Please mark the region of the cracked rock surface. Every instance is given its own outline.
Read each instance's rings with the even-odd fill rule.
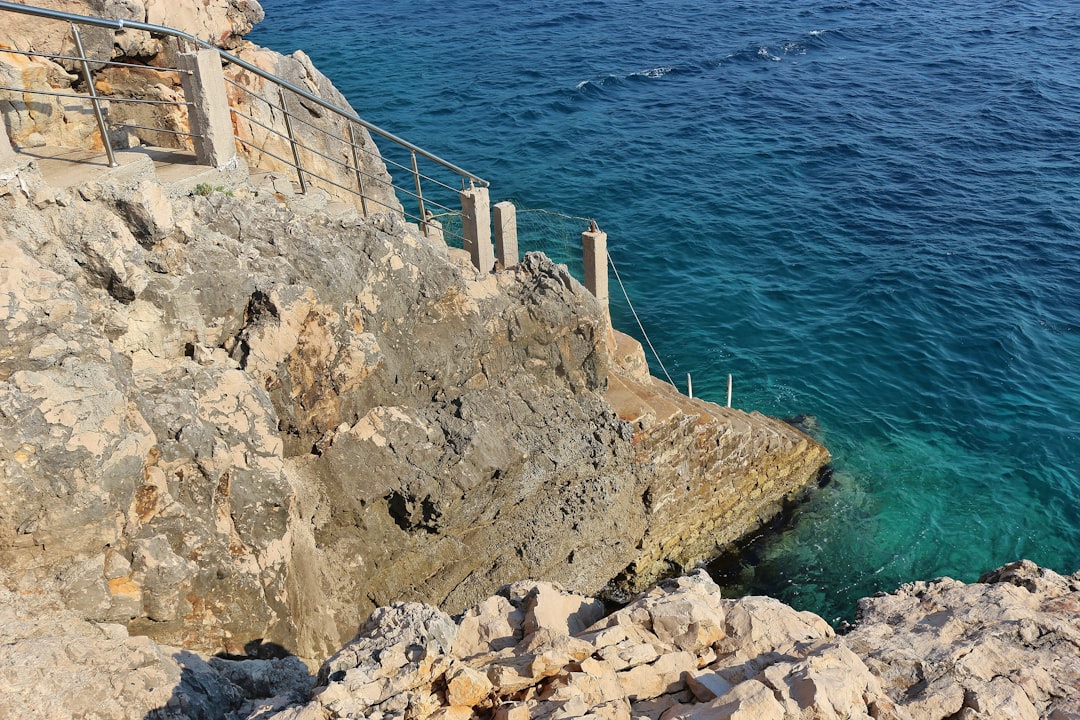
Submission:
[[[754,528],[815,478],[829,455],[819,444],[779,421],[692,401],[641,373],[640,345],[611,331],[602,307],[563,267],[531,253],[513,268],[480,275],[457,250],[424,236],[394,213],[365,217],[347,206],[329,213],[324,198],[285,195],[243,181],[203,196],[161,182],[148,163],[125,165],[75,188],[53,188],[28,164],[0,180],[0,428],[0,555],[5,586],[26,594],[48,584],[82,620],[123,624],[129,632],[192,650],[241,654],[251,641],[275,644],[304,657],[322,658],[348,639],[373,608],[401,600],[423,601],[456,613],[518,578],[547,578],[590,594],[610,585],[629,595],[681,566],[694,564]]]

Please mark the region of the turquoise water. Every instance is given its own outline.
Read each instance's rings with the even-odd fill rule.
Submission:
[[[375,7],[338,0],[263,0],[268,17],[251,39],[287,53],[302,47],[364,117],[493,181],[493,198],[595,218],[610,235],[611,252],[661,360],[681,388],[692,372],[695,394],[722,402],[732,373],[735,406],[781,416],[808,414],[835,459],[835,479],[798,510],[791,528],[753,549],[727,591],[768,593],[833,620],[852,615],[855,599],[906,581],[947,575],[966,580],[1023,556],[1063,572],[1080,569],[1080,286],[1080,9],[1065,0],[930,2],[799,0],[765,3],[734,1],[541,0],[529,3],[386,1]],[[565,261],[580,227],[549,221],[547,250]],[[638,335],[624,302],[613,303],[615,326]]]

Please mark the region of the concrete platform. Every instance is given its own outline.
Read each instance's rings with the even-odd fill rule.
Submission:
[[[227,168],[214,168],[196,164],[194,152],[167,148],[139,147],[115,152],[118,167],[110,167],[105,154],[86,150],[60,147],[16,148],[16,157],[35,160],[43,177],[52,187],[69,188],[110,178],[137,180],[139,175],[155,176],[171,196],[188,194],[200,183],[232,188],[248,179],[247,166],[238,158]]]

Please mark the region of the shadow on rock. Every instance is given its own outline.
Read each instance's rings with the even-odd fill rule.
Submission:
[[[307,700],[314,681],[306,664],[280,645],[254,640],[245,646],[248,656],[235,655],[212,657],[206,660],[193,653],[181,649],[171,656],[181,668],[181,678],[166,705],[146,713],[145,720],[231,720],[242,718],[254,720],[271,715],[289,705]]]

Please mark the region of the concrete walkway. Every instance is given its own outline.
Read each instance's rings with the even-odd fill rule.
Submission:
[[[143,174],[153,174],[171,194],[188,194],[200,183],[232,187],[248,178],[247,167],[238,159],[228,168],[215,168],[196,164],[194,152],[167,148],[141,147],[114,152],[119,167],[109,167],[107,157],[102,153],[80,149],[48,146],[44,147],[16,149],[15,154],[18,159],[35,161],[44,180],[55,188],[70,188],[112,177],[136,177]]]

